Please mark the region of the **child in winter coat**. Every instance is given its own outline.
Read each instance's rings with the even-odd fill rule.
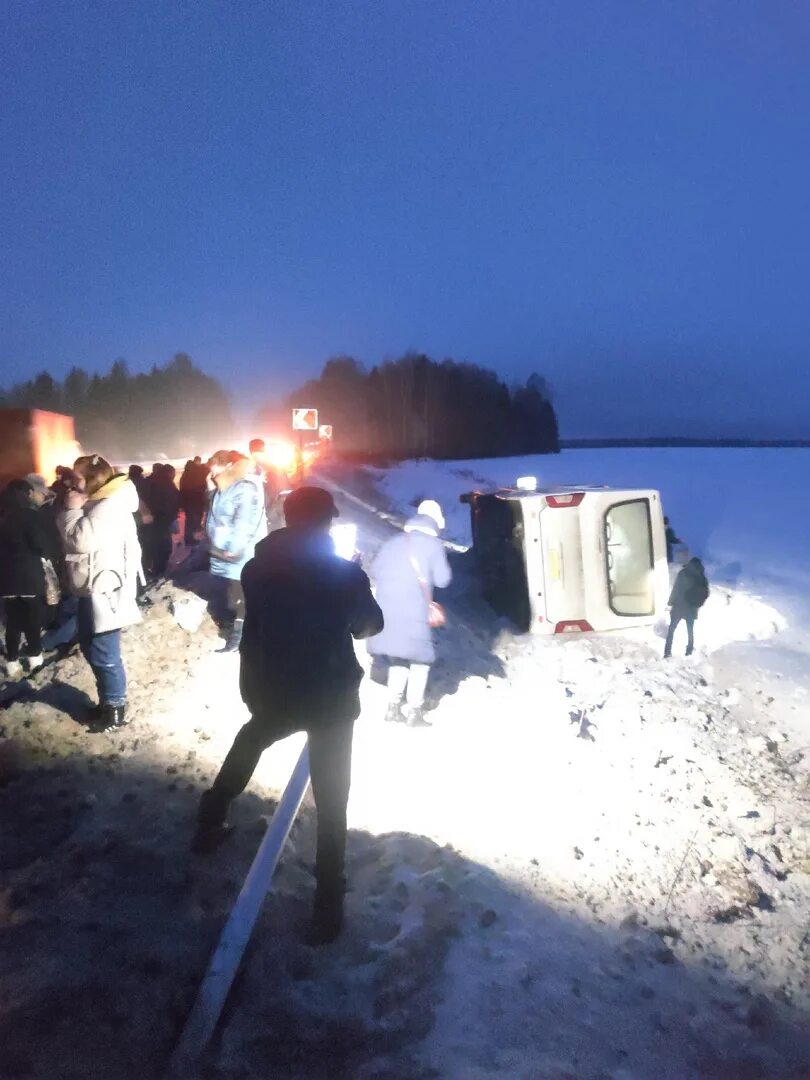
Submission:
[[[709,595],[709,587],[702,562],[697,558],[692,558],[678,574],[669,601],[671,612],[671,618],[665,646],[664,658],[670,657],[675,630],[682,620],[686,623],[688,637],[686,655],[691,655],[694,649],[694,623],[700,610]]]

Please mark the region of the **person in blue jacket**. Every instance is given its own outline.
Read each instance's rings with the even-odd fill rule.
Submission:
[[[235,451],[219,451],[207,462],[214,487],[206,523],[206,532],[210,561],[210,573],[224,583],[227,634],[226,643],[221,652],[238,652],[242,636],[245,613],[245,600],[241,582],[242,569],[253,558],[256,544],[268,534],[263,487],[250,459]]]

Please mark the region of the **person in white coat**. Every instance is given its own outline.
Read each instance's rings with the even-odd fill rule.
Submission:
[[[125,475],[117,475],[111,465],[99,455],[79,457],[74,464],[74,489],[68,492],[57,521],[64,545],[66,577],[71,590],[78,598],[79,646],[95,677],[99,700],[89,719],[89,730],[100,733],[126,724],[127,683],[121,652],[121,629],[141,620],[136,600],[138,579],[142,576],[142,558],[134,516],[140,502],[135,486]]]
[[[439,535],[445,524],[440,505],[433,500],[425,500],[418,507],[417,514],[406,523],[403,534],[393,537],[382,546],[371,568],[376,598],[384,614],[385,626],[382,633],[368,640],[368,648],[371,655],[387,662],[389,699],[386,721],[404,722],[413,727],[429,727],[423,715],[423,705],[430,667],[435,659],[431,621],[434,588],[446,588],[453,576]]]

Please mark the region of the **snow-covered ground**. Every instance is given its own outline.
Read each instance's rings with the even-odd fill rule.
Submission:
[[[715,615],[701,615],[702,650],[692,659],[661,660],[661,628],[565,641],[518,638],[479,602],[465,556],[459,556],[429,693],[433,728],[419,731],[384,724],[385,690],[369,677],[356,733],[350,816],[348,921],[345,935],[330,949],[308,950],[298,932],[311,900],[312,808],[295,829],[202,1075],[213,1080],[283,1076],[292,1080],[564,1080],[797,1080],[810,1075],[810,668],[800,637],[782,630],[779,588],[758,601],[755,580],[714,588]],[[222,923],[262,833],[261,816],[286,782],[302,740],[296,736],[265,754],[250,790],[235,806],[236,835],[213,860],[194,859],[187,850],[196,798],[212,777],[245,716],[237,691],[237,657],[211,655],[217,639],[207,618],[195,634],[180,630],[170,615],[180,596],[165,588],[144,623],[125,635],[133,688],[133,725],[114,736],[89,736],[75,720],[90,679],[78,656],[48,666],[0,716],[5,735],[19,747],[22,767],[0,790],[0,1074],[37,1080],[161,1076]],[[418,463],[377,478],[395,508],[427,495],[443,498],[473,485],[452,466]],[[344,500],[342,514],[357,521],[363,553],[370,559],[393,527]],[[705,555],[660,477],[590,475],[576,480],[659,486],[678,531]],[[496,481],[513,480],[513,462],[476,463]],[[462,541],[466,508],[457,507],[450,530]],[[755,568],[758,551],[748,532],[744,555]],[[355,477],[357,491],[373,502],[367,477]],[[797,535],[783,549],[801,553]]]
[[[446,512],[448,537],[462,544],[470,544],[469,509],[458,501],[460,494],[474,489],[513,485],[519,476],[534,475],[540,484],[588,484],[630,488],[652,488],[661,491],[664,508],[679,536],[686,541],[691,553],[705,559],[714,581],[738,587],[743,593],[758,593],[775,602],[791,622],[810,623],[810,449],[632,448],[628,449],[566,450],[557,455],[455,462],[411,461],[387,470],[369,470],[385,497],[403,511],[421,498],[438,498]]]

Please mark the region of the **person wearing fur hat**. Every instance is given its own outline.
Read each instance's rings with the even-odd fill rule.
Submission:
[[[240,730],[211,788],[202,795],[192,849],[201,855],[213,850],[227,833],[226,817],[229,805],[246,787],[264,750],[295,731],[307,731],[312,787],[317,810],[316,889],[310,944],[325,944],[338,936],[343,922],[344,870],[353,727],[360,711],[359,688],[363,673],[355,654],[353,641],[381,631],[384,622],[364,571],[355,563],[338,556],[329,530],[337,511],[331,495],[322,488],[306,486],[293,491],[284,502],[286,527],[272,532],[256,546],[255,556],[241,572],[246,606],[241,650],[240,691],[252,717]]]
[[[416,515],[406,523],[403,534],[393,537],[382,546],[371,568],[376,597],[386,619],[383,632],[370,640],[368,646],[371,655],[387,662],[389,699],[386,720],[390,722],[404,722],[413,727],[429,726],[423,715],[423,705],[430,667],[436,659],[430,622],[430,610],[434,588],[445,588],[451,583],[452,573],[439,535],[446,524],[439,504],[433,500],[425,500],[418,506]]]
[[[244,626],[245,604],[241,580],[242,570],[253,557],[257,543],[268,534],[262,483],[250,459],[235,451],[219,451],[207,462],[214,488],[206,522],[206,532],[211,574],[224,583],[227,633],[226,645],[219,652],[228,653],[238,651]]]

